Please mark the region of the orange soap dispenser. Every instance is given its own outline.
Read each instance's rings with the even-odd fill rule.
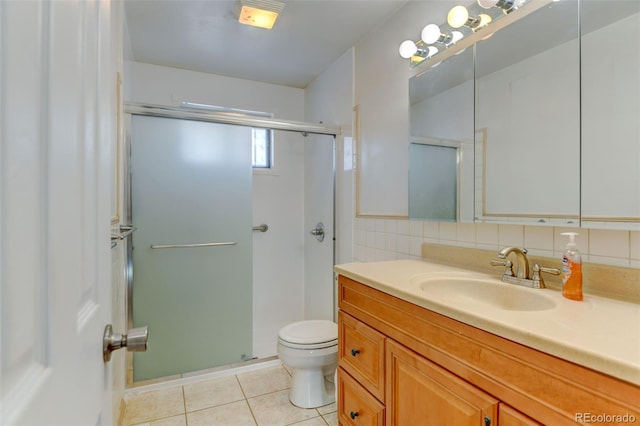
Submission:
[[[582,285],[582,266],[581,257],[576,247],[575,237],[579,233],[571,232],[568,232],[560,234],[569,236],[569,240],[562,255],[562,292],[563,296],[569,299],[580,301],[583,300]]]

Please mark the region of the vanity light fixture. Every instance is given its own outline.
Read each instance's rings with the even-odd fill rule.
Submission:
[[[486,28],[496,21],[502,19],[528,2],[533,5],[527,10],[536,10],[536,4],[560,0],[474,0],[474,2],[466,7],[461,5],[453,7],[448,13],[446,23],[441,25],[429,24],[424,27],[421,33],[421,39],[416,42],[412,40],[404,40],[399,47],[399,51],[401,58],[410,59],[410,66],[414,67],[428,59],[430,64],[434,62],[431,58],[448,49],[454,48],[458,41],[463,40],[457,47],[453,54],[460,53],[477,40],[483,40],[489,38],[495,32]],[[500,24],[496,24],[496,30],[504,26]],[[486,9],[495,8],[491,11]],[[511,22],[511,18],[506,18]]]
[[[266,29],[272,29],[279,15],[282,11],[284,9],[285,3],[273,0],[236,0],[235,17],[240,23]]]
[[[520,7],[526,0],[476,0],[479,6],[485,9],[489,9],[493,7],[497,7],[501,9],[506,13],[509,13],[514,10]]]

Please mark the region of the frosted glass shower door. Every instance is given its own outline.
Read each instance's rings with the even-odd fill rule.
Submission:
[[[252,357],[252,203],[251,128],[179,119],[133,115],[131,133],[131,178],[132,220],[137,229],[133,236],[133,313],[135,326],[147,325],[149,329],[148,352],[134,354],[134,382],[235,363]]]

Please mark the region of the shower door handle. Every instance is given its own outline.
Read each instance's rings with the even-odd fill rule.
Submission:
[[[182,248],[193,248],[208,247],[223,246],[236,245],[238,242],[213,242],[209,243],[203,243],[187,244],[165,245],[151,245],[150,248],[153,249],[159,249]]]

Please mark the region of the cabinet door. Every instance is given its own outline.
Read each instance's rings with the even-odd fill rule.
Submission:
[[[535,421],[522,413],[507,405],[503,403],[500,403],[499,408],[499,426],[542,426],[542,424]]]
[[[340,367],[338,370],[338,418],[340,425],[384,426],[384,406],[354,379]]]
[[[494,425],[497,418],[498,401],[456,376],[388,338],[387,340],[386,363],[386,397],[387,425],[409,425],[468,426]]]

